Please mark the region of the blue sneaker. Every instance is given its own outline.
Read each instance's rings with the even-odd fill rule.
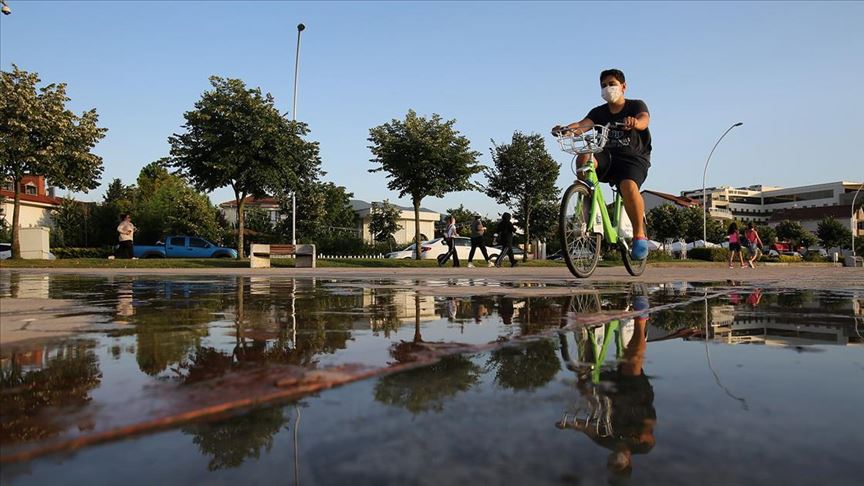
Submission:
[[[647,239],[643,237],[638,237],[633,239],[631,252],[630,255],[633,260],[642,260],[646,258],[649,252]]]

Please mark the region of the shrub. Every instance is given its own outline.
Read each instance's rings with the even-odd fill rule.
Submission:
[[[109,256],[114,254],[114,250],[109,247],[93,248],[71,247],[63,247],[59,248],[52,248],[51,252],[59,259],[98,258],[106,258]]]
[[[720,262],[728,261],[729,255],[729,251],[724,248],[693,248],[687,252],[687,258],[707,261]]]
[[[788,263],[801,262],[802,258],[797,256],[785,255],[780,255],[779,260],[780,262],[784,263]]]

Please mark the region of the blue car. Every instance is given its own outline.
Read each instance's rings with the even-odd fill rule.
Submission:
[[[170,236],[166,238],[164,243],[153,245],[134,245],[133,250],[133,256],[137,258],[237,258],[237,250],[216,245],[200,237],[188,236]]]

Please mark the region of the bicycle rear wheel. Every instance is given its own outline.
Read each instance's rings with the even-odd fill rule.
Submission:
[[[593,232],[593,223],[589,220],[592,201],[592,192],[582,184],[574,183],[565,192],[562,201],[559,216],[559,230],[562,247],[562,255],[569,269],[574,276],[581,278],[587,278],[594,272],[600,257],[602,235]]]
[[[630,249],[632,249],[633,237],[629,236],[625,238],[619,237],[619,250],[625,267],[632,276],[640,276],[644,271],[647,264],[648,256],[640,260],[635,260],[630,257]],[[647,235],[647,218],[643,218],[643,224]]]

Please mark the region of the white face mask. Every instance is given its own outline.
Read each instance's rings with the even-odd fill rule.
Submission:
[[[621,85],[612,85],[601,89],[601,95],[602,99],[608,102],[613,103],[617,102],[623,95]]]

